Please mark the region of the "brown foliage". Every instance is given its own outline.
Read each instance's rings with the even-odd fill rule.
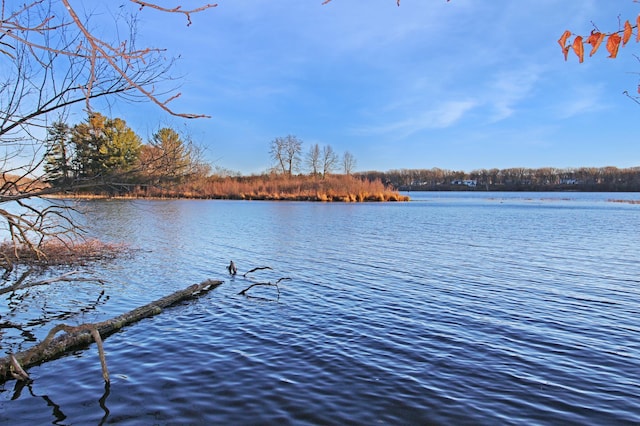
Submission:
[[[565,60],[567,60],[569,50],[572,49],[582,64],[584,57],[584,42],[589,44],[593,47],[589,55],[592,56],[596,53],[600,45],[605,38],[607,39],[606,47],[609,54],[609,58],[616,58],[621,44],[624,46],[629,42],[633,34],[633,29],[638,30],[640,27],[640,14],[636,19],[636,24],[632,25],[629,20],[626,20],[622,30],[610,33],[603,33],[593,30],[590,35],[586,40],[581,36],[577,34],[572,43],[570,40],[572,34],[570,30],[565,30],[558,41],[561,47]],[[636,42],[640,42],[640,32],[637,32],[636,38]]]
[[[592,31],[591,35],[588,37],[587,42],[588,43],[592,46],[592,49],[589,56],[593,56],[597,51],[605,37],[605,34],[598,32]]]
[[[125,246],[118,244],[110,244],[91,239],[93,240],[72,241],[68,242],[56,240],[50,240],[39,245],[37,252],[25,245],[14,246],[14,244],[9,242],[0,243],[0,255],[2,266],[10,270],[12,265],[17,263],[43,266],[54,265],[63,265],[83,264],[88,262],[109,259],[114,257],[125,250]]]
[[[622,38],[616,33],[614,33],[608,36],[606,48],[610,54],[609,58],[616,58],[618,53],[619,48]]]

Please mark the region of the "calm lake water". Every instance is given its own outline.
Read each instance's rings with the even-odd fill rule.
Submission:
[[[640,205],[607,201],[611,199],[640,200],[640,194],[528,193],[472,193],[412,193],[410,203],[331,204],[325,203],[235,201],[79,201],[90,235],[109,241],[126,243],[132,250],[119,259],[80,268],[79,281],[61,282],[0,296],[0,321],[25,324],[22,330],[7,328],[2,337],[2,351],[26,349],[58,322],[74,325],[110,318],[208,278],[225,280],[217,289],[130,326],[104,340],[111,385],[104,387],[96,345],[28,370],[34,381],[23,388],[11,380],[0,386],[0,424],[137,424],[389,424],[393,425],[456,424],[517,425],[590,424],[640,424]],[[225,269],[232,258],[241,274],[254,267],[271,266],[245,277],[229,277]],[[272,282],[288,277],[278,285],[253,288],[248,298],[237,294],[255,281]]]

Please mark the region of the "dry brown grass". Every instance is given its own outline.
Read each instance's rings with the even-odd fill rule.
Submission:
[[[213,177],[164,189],[156,188],[140,188],[130,194],[139,197],[176,198],[202,198],[256,200],[285,200],[308,201],[339,202],[392,201],[408,201],[409,197],[401,195],[397,192],[387,187],[379,180],[368,180],[346,175],[337,175],[324,178],[307,176],[296,176],[290,177],[279,175],[265,175],[261,176],[217,178]]]
[[[89,262],[112,259],[127,249],[125,245],[105,243],[92,239],[90,240],[66,241],[54,240],[42,243],[34,250],[26,246],[15,246],[10,242],[6,242],[0,243],[0,262],[5,269],[10,269],[13,264],[26,264],[42,266],[61,265],[72,265],[85,264]]]

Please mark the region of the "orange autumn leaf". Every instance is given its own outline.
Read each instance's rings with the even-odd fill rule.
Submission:
[[[566,47],[566,43],[567,39],[573,34],[568,30],[565,30],[565,31],[562,35],[558,41],[558,42],[563,49]]]
[[[562,35],[558,41],[563,51],[564,56],[566,61],[567,59],[568,52],[569,50],[569,46],[567,46],[567,40],[572,34],[569,30],[565,30],[565,31]]]
[[[632,35],[632,27],[628,20],[627,20],[624,25],[624,29],[622,41],[624,47],[627,43],[630,39]]]
[[[584,60],[584,49],[583,40],[582,36],[577,36],[574,41],[572,47],[575,53],[578,57],[581,64]]]
[[[637,30],[636,42],[640,42],[640,14],[639,14],[636,21],[636,27],[638,31]]]
[[[588,43],[592,46],[592,49],[589,56],[593,56],[596,53],[605,37],[605,34],[598,32],[596,32],[592,31],[590,36],[588,37],[587,42]]]
[[[620,44],[621,40],[622,40],[621,36],[616,33],[612,33],[614,34],[609,35],[607,42],[607,49],[610,54],[609,58],[616,58]]]

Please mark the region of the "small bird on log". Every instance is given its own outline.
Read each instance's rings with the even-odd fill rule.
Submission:
[[[229,265],[227,268],[230,274],[232,275],[236,275],[237,273],[237,269],[233,261],[231,260]]]

